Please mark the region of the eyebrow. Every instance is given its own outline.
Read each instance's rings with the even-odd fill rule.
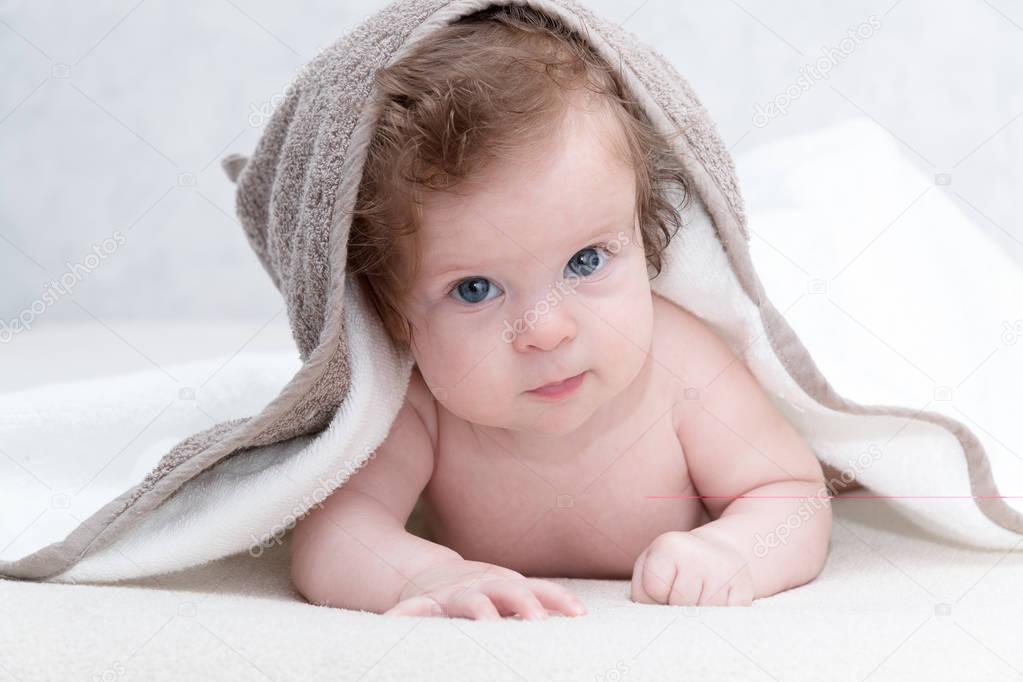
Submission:
[[[477,268],[483,271],[489,267],[489,263],[482,263],[478,261],[468,265],[452,261],[446,261],[437,269],[427,273],[425,279],[430,280],[438,279],[453,272],[460,271],[467,271]],[[565,240],[560,248],[565,248],[570,244],[580,241],[592,242],[600,237],[617,233],[612,227],[618,220],[603,221],[598,228],[590,232],[581,239],[574,237]],[[634,224],[629,226],[629,237],[634,234]],[[635,208],[629,216],[635,220]]]

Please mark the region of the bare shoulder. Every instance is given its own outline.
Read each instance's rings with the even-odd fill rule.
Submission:
[[[766,420],[772,410],[762,389],[742,358],[737,355],[711,325],[697,315],[665,298],[654,295],[654,334],[652,350],[660,368],[669,379],[668,392],[673,405],[673,426],[691,460],[699,449],[695,441],[708,424],[743,423],[752,420],[754,412],[761,412]]]
[[[724,371],[741,362],[728,346],[706,322],[696,315],[668,299],[653,293],[654,324],[651,351],[659,365],[671,376],[681,399],[687,397],[683,392],[686,388],[699,390],[714,382]],[[689,390],[688,398],[698,395]]]
[[[659,362],[689,385],[689,395],[683,389],[674,414],[676,430],[695,487],[702,495],[728,497],[780,480],[823,481],[822,468],[813,450],[775,403],[770,392],[762,385],[744,359],[745,349],[734,351],[707,321],[661,297],[655,308],[657,346],[660,353]],[[726,503],[707,499],[705,505],[715,519],[721,514]]]

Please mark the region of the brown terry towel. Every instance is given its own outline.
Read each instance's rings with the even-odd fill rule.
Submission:
[[[112,580],[170,571],[255,547],[275,536],[364,464],[385,435],[403,401],[413,363],[407,351],[392,345],[358,283],[346,276],[347,238],[366,151],[376,125],[373,73],[405,54],[433,30],[496,3],[479,0],[400,0],[383,8],[314,58],[287,89],[250,158],[232,154],[222,161],[227,175],[237,182],[237,212],[251,246],[283,297],[303,365],[277,398],[252,417],[223,422],[180,441],[142,481],[125,481],[124,492],[93,512],[81,525],[22,556],[0,555],[0,575],[31,580]],[[974,431],[944,415],[901,407],[856,405],[830,387],[791,328],[766,296],[750,258],[745,211],[731,158],[706,111],[675,67],[636,36],[569,0],[531,0],[525,2],[582,35],[615,68],[652,123],[673,137],[694,194],[687,224],[667,250],[663,272],[650,283],[654,291],[702,317],[743,359],[778,406],[807,439],[831,474],[844,470],[876,439],[885,441],[884,455],[861,480],[886,495],[909,494],[917,474],[949,493],[977,496],[973,505],[950,510],[906,504],[906,511],[951,536],[996,542],[1023,531],[1023,516],[999,496],[983,445]],[[278,467],[288,476],[262,476]],[[418,515],[409,524],[423,533]]]

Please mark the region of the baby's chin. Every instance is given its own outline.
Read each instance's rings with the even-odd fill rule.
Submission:
[[[595,410],[591,409],[583,411],[576,407],[556,405],[543,405],[529,409],[522,409],[522,405],[511,406],[500,414],[488,413],[484,415],[470,411],[462,411],[445,406],[448,411],[456,417],[473,426],[532,435],[565,436],[572,434],[583,426]]]
[[[555,438],[569,436],[587,427],[597,411],[613,398],[600,393],[590,373],[583,382],[591,382],[591,386],[580,386],[575,395],[558,400],[545,400],[526,393],[515,396],[501,414],[466,414],[463,419],[477,425],[525,434]]]
[[[568,436],[587,427],[594,414],[605,402],[595,403],[588,401],[584,404],[571,405],[555,403],[547,405],[541,404],[528,411],[530,417],[522,424],[522,430],[533,434],[554,437]]]

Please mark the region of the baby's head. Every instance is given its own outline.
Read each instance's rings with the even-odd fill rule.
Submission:
[[[570,434],[637,377],[650,347],[653,319],[650,279],[661,271],[661,254],[681,222],[670,190],[687,200],[686,179],[668,140],[654,130],[637,103],[627,95],[619,77],[582,39],[545,15],[523,6],[491,8],[438,30],[410,54],[377,75],[384,110],[367,156],[348,247],[348,273],[361,278],[391,338],[410,349],[435,398],[454,414],[476,425],[549,434]],[[572,395],[556,401],[527,391],[582,373],[585,379]]]

